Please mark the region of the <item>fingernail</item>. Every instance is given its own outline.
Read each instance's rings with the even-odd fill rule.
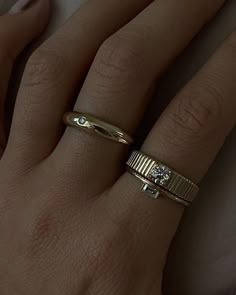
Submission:
[[[11,8],[8,12],[10,14],[16,14],[21,12],[34,0],[18,0]]]

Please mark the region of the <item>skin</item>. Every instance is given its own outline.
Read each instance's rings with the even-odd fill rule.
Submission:
[[[146,197],[140,190],[140,183],[136,178],[123,170],[128,152],[127,147],[70,127],[66,128],[61,124],[63,113],[72,109],[93,114],[133,134],[137,129],[158,77],[187,45],[207,21],[223,6],[224,0],[183,0],[133,1],[101,0],[99,4],[94,0],[88,2],[55,34],[34,52],[27,63],[17,99],[9,138],[6,145],[4,126],[4,99],[11,70],[15,58],[26,45],[44,29],[49,17],[49,4],[47,0],[38,0],[20,14],[2,16],[0,37],[5,40],[2,44],[0,60],[3,65],[1,74],[4,78],[1,90],[1,135],[2,157],[0,163],[0,295],[28,294],[63,295],[93,294],[100,295],[174,294],[167,285],[162,289],[163,273],[169,248],[185,208],[163,196],[156,201]],[[222,46],[202,69],[172,101],[156,123],[143,143],[142,150],[177,170],[197,183],[201,181],[235,123],[236,112],[235,57],[236,34],[233,34]],[[16,44],[11,42],[17,38]]]

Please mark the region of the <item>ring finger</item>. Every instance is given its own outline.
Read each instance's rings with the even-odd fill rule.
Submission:
[[[145,153],[173,168],[183,175],[198,183],[201,181],[212,162],[225,140],[227,136],[234,126],[236,122],[236,103],[235,99],[236,89],[234,79],[236,71],[236,54],[235,50],[236,38],[236,33],[234,33],[193,79],[173,100],[164,112],[153,128],[146,140],[142,148]],[[176,203],[166,198],[160,198],[155,205],[151,200],[145,199],[145,203],[142,195],[140,191],[140,185],[136,178],[129,173],[125,173],[117,183],[113,189],[124,194],[123,200],[117,199],[108,201],[109,205],[109,209],[115,208],[121,216],[126,209],[136,213],[128,215],[135,219],[145,212],[149,212],[149,222],[145,219],[145,226],[148,222],[150,226],[149,230],[141,231],[141,224],[136,220],[132,224],[138,224],[142,239],[150,239],[150,235],[156,239],[156,242],[162,250],[161,255],[162,266],[164,266],[165,257],[167,253],[167,249],[173,237],[182,214],[183,208]],[[134,200],[138,201],[138,206],[134,206]],[[154,231],[156,236],[152,236]]]
[[[133,134],[142,116],[153,86],[158,76],[188,43],[201,27],[216,11],[225,1],[190,1],[158,0],[151,4],[132,21],[105,42],[100,49],[91,68],[80,94],[75,107],[75,111],[89,113],[99,117],[106,121],[118,126],[128,132]],[[54,155],[55,159],[62,158],[69,162],[70,171],[66,171],[67,175],[77,177],[78,170],[82,171],[86,180],[88,176],[84,171],[96,171],[98,189],[102,189],[113,182],[119,174],[118,165],[123,163],[124,147],[105,140],[101,138],[78,132],[72,128],[68,128]],[[110,171],[108,175],[103,171]]]

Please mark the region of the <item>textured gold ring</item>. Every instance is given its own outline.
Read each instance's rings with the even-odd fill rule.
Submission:
[[[63,120],[66,125],[77,128],[81,129],[92,134],[96,134],[103,137],[113,141],[128,145],[133,143],[133,141],[132,137],[119,128],[113,125],[103,121],[100,119],[96,117],[89,114],[77,112],[69,112],[64,115]]]
[[[150,157],[139,151],[134,151],[127,162],[127,170],[133,175],[138,178],[142,181],[142,185],[141,190],[146,193],[150,196],[156,199],[162,194],[186,206],[190,205],[194,200],[199,191],[199,187],[189,179],[183,176],[174,170],[170,168],[162,163]]]

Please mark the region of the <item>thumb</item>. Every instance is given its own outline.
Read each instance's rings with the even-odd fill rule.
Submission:
[[[8,83],[10,77],[13,64],[16,58],[27,45],[43,31],[46,26],[49,19],[49,0],[18,0],[14,6],[5,14],[0,17],[0,158],[5,145],[4,122],[4,104]]]

